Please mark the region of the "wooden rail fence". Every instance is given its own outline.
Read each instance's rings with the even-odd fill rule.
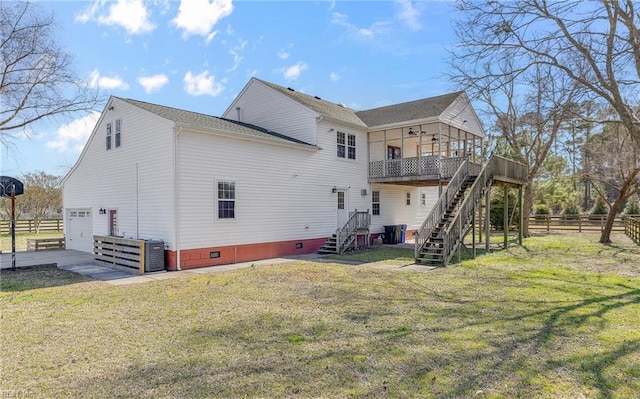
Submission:
[[[27,250],[30,251],[55,250],[60,249],[65,249],[65,240],[64,236],[59,238],[27,238]]]
[[[604,230],[606,220],[606,216],[601,217],[587,216],[577,216],[569,218],[564,216],[555,216],[537,215],[529,218],[529,231],[566,231],[589,232],[600,232]],[[612,230],[612,232],[625,232],[626,222],[629,216],[620,216],[615,218]]]
[[[629,217],[626,224],[625,233],[635,242],[640,245],[640,217]]]
[[[63,232],[63,219],[46,219],[41,221],[40,226],[40,232]],[[34,221],[25,219],[26,220],[16,220],[16,234],[25,233],[36,233],[36,225]],[[2,220],[0,223],[0,234],[10,234],[10,221]]]
[[[137,269],[139,274],[144,274],[145,268],[145,240],[140,240],[128,239],[110,236],[103,236],[93,235],[94,245],[93,249],[95,261],[112,266],[118,266],[133,269]]]

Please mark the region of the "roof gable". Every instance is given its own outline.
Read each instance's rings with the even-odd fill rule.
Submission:
[[[356,115],[370,127],[374,127],[388,125],[405,122],[435,118],[439,117],[457,98],[465,92],[459,91],[456,92],[428,98],[397,104],[356,112]]]
[[[346,123],[354,126],[366,128],[366,124],[357,116],[355,111],[343,105],[324,100],[319,97],[310,95],[296,91],[291,88],[287,88],[256,78],[251,78],[290,98],[295,101],[325,117],[336,121]]]

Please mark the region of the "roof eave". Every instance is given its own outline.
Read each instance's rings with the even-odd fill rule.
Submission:
[[[404,127],[422,124],[437,122],[442,122],[439,116],[435,116],[427,118],[423,118],[398,122],[374,126],[369,126],[368,129],[369,131],[378,130],[385,130]]]

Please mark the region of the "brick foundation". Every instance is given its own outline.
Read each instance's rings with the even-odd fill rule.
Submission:
[[[250,244],[231,246],[212,247],[181,250],[181,269],[190,269],[259,260],[294,255],[316,253],[325,242],[327,238],[320,238],[316,239],[298,240],[277,242]],[[168,270],[177,270],[177,251],[165,251],[166,266]],[[303,248],[297,248],[301,243]]]

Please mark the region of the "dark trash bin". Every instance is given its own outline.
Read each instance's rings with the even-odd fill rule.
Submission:
[[[385,231],[384,233],[383,244],[396,244],[397,242],[395,231],[396,226],[394,225],[385,225],[384,227]]]
[[[406,224],[401,224],[403,225],[400,225],[401,230],[400,231],[400,235],[398,243],[403,243],[405,242],[407,226]]]

